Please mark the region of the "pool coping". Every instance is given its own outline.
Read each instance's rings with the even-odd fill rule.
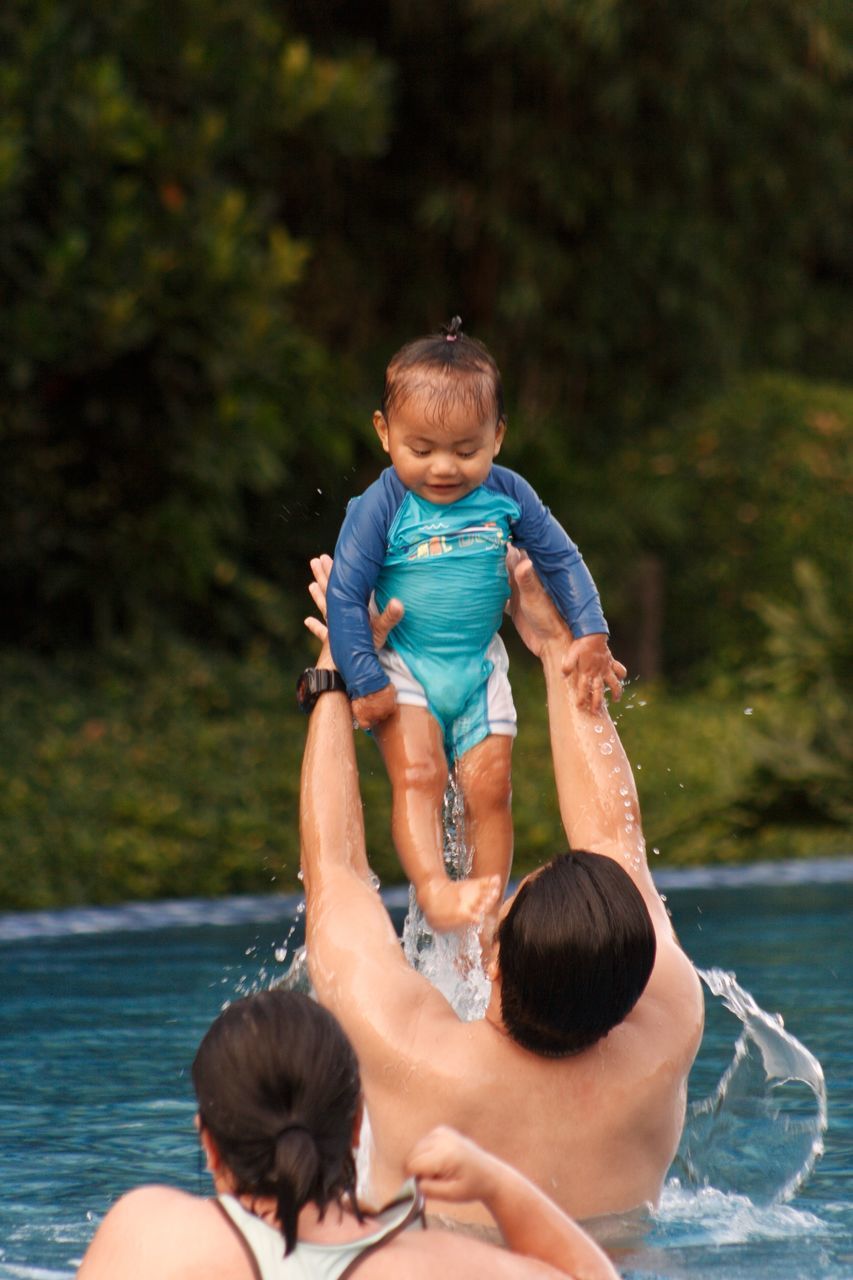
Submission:
[[[47,938],[130,931],[272,922],[292,917],[303,900],[301,893],[165,900],[119,904],[112,906],[75,907],[52,910],[0,913],[0,943]],[[853,855],[830,858],[768,861],[743,865],[722,865],[651,870],[659,891],[738,889],[760,886],[775,887],[853,883]],[[383,899],[391,910],[404,910],[408,901],[408,886],[393,886],[383,891]]]

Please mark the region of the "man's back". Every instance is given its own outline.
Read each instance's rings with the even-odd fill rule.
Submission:
[[[417,1029],[407,1028],[408,1043],[374,1043],[360,1057],[374,1150],[372,1189],[380,1200],[399,1185],[403,1160],[414,1142],[432,1123],[451,1123],[526,1174],[574,1217],[583,1218],[627,1211],[657,1199],[678,1144],[684,1117],[687,1076],[702,1034],[702,1000],[695,971],[678,947],[662,944],[661,965],[669,970],[663,985],[653,975],[643,996],[628,1018],[593,1047],[565,1059],[545,1058],[520,1047],[489,1019],[463,1025],[447,1007],[431,1001],[420,1012]],[[454,1205],[454,1216],[465,1217],[464,1209]]]

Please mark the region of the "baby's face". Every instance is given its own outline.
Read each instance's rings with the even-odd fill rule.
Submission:
[[[437,505],[449,505],[469,494],[485,480],[500,449],[505,431],[505,421],[496,422],[492,411],[484,419],[478,411],[460,402],[447,407],[438,423],[429,415],[424,396],[412,395],[392,411],[389,422],[379,411],[374,416],[374,427],[402,483],[419,496]]]

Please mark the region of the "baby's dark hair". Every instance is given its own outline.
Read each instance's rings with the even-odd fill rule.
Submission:
[[[448,408],[461,402],[467,405],[483,419],[493,411],[496,424],[505,419],[505,413],[501,375],[495,360],[483,343],[462,333],[460,316],[455,316],[439,333],[428,335],[408,343],[394,355],[387,366],[381,408],[386,421],[397,407],[414,395],[425,395],[427,416],[441,426]]]
[[[208,1130],[235,1182],[236,1193],[274,1198],[287,1255],[296,1245],[298,1213],[305,1204],[315,1202],[322,1215],[329,1203],[347,1203],[360,1218],[355,1196],[356,1175],[351,1145],[361,1094],[358,1064],[347,1037],[333,1015],[304,994],[271,989],[237,1001],[220,1014],[202,1040],[191,1068],[201,1127]]]
[[[512,1038],[523,1047],[542,1056],[559,1057],[575,1054],[594,1044],[626,1018],[644,990],[653,969],[656,951],[655,930],[643,897],[625,870],[610,858],[583,850],[559,855],[523,883],[498,929],[499,958],[503,1023]]]

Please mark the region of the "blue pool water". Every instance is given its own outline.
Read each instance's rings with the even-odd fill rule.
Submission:
[[[102,1214],[121,1191],[145,1181],[169,1182],[199,1192],[209,1190],[197,1156],[188,1066],[201,1036],[226,999],[281,976],[301,939],[296,900],[261,899],[227,903],[187,903],[101,912],[0,918],[0,1044],[0,1279],[71,1277]],[[659,875],[682,944],[701,969],[731,971],[761,1009],[783,1014],[785,1026],[821,1062],[826,1081],[828,1120],[822,1156],[791,1199],[779,1199],[787,1177],[809,1161],[817,1104],[811,1089],[774,1082],[761,1094],[761,1057],[752,1040],[741,1046],[739,1067],[715,1103],[709,1103],[731,1063],[743,1024],[709,991],[707,1033],[691,1078],[695,1143],[693,1153],[705,1170],[684,1161],[675,1168],[646,1241],[619,1260],[630,1280],[690,1276],[720,1280],[815,1279],[848,1280],[853,1276],[853,985],[849,958],[853,924],[853,861],[824,865],[707,874]],[[392,892],[388,899],[401,921],[404,898]]]

